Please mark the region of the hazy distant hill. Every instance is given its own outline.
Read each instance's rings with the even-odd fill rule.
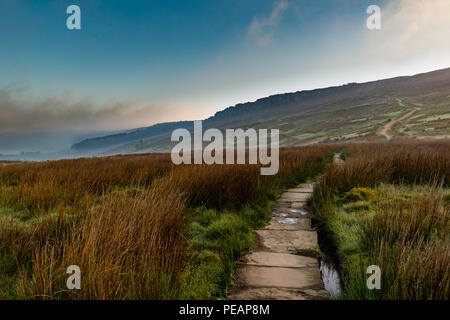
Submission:
[[[86,139],[72,146],[72,150],[77,151],[87,151],[96,150],[118,145],[150,138],[151,137],[156,137],[166,135],[174,130],[178,128],[186,128],[190,129],[193,128],[193,122],[189,121],[185,121],[183,122],[175,122],[158,124],[148,127],[140,128],[121,133],[99,137]]]
[[[280,128],[281,145],[292,145],[302,145],[321,142],[383,140],[387,139],[382,130],[389,122],[393,122],[388,134],[393,137],[438,138],[450,137],[450,68],[418,75],[382,80],[359,84],[355,83],[335,87],[275,95],[255,101],[236,105],[219,112],[204,121],[204,127],[227,128]],[[175,128],[185,128],[192,129],[193,123],[189,121],[183,122],[163,123],[118,134],[84,140],[72,146],[73,150],[79,152],[95,152],[102,154],[167,151],[171,148],[170,135]],[[408,115],[405,119],[397,121],[394,119],[401,119]]]

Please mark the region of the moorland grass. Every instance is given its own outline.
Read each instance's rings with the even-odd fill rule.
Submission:
[[[343,166],[333,166],[327,170],[314,190],[311,206],[313,213],[313,220],[325,242],[339,269],[342,277],[342,291],[340,299],[448,299],[450,279],[450,229],[449,220],[450,208],[447,200],[450,171],[450,145],[448,141],[439,142],[396,144],[370,144],[350,145],[346,147],[349,157]],[[366,271],[369,265],[378,265],[382,272],[380,290],[369,290],[366,285],[367,276]]]
[[[253,242],[253,229],[264,225],[270,211],[270,204],[283,189],[322,173],[330,159],[329,145],[281,150],[279,175],[265,177],[259,176],[259,166],[244,165],[226,166],[173,166],[169,154],[138,155],[32,163],[22,163],[0,167],[0,272],[0,298],[7,299],[167,299],[190,298],[201,299],[224,298],[236,264],[242,253],[249,249]],[[67,266],[76,264],[80,267],[82,274],[82,290],[66,290]]]

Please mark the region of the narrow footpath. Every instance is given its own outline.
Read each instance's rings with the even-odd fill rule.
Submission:
[[[231,291],[228,297],[229,300],[306,300],[329,299],[329,294],[325,289],[320,275],[319,264],[316,253],[319,249],[317,237],[317,233],[311,229],[310,213],[305,210],[306,201],[311,197],[313,190],[313,184],[301,184],[296,188],[291,189],[283,193],[271,215],[271,222],[265,229],[256,231],[257,238],[257,244],[253,251],[244,257],[235,274],[234,279],[237,285]]]
[[[421,109],[420,107],[416,107],[414,110],[410,111],[397,119],[391,121],[384,125],[382,129],[379,134],[385,137],[388,141],[392,140],[392,135],[389,134],[390,131],[392,131],[393,126],[400,122],[409,118],[418,111],[422,110]],[[401,99],[397,98],[396,99],[401,107],[406,107],[403,103]]]

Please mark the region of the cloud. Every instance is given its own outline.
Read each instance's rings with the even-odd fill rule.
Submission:
[[[258,44],[263,47],[270,43],[273,37],[274,30],[277,25],[281,19],[284,13],[290,6],[289,2],[284,0],[280,0],[275,2],[274,6],[271,12],[268,16],[264,17],[254,17],[252,22],[249,27],[247,32],[248,36],[249,36],[257,40]]]
[[[371,44],[368,49],[377,54],[381,53],[399,59],[407,58],[413,56],[427,54],[439,51],[448,53],[450,46],[450,15],[450,1],[446,0],[399,0],[391,3],[382,9],[382,28],[381,32],[373,31],[368,34],[368,39]]]
[[[0,89],[0,153],[17,153],[23,151],[57,152],[69,149],[72,144],[82,139],[94,136],[105,135],[122,130],[148,126],[162,122],[202,119],[206,109],[199,106],[180,106],[172,103],[160,104],[142,104],[135,102],[120,102],[109,105],[100,105],[87,98],[76,100],[71,93],[65,93],[60,96],[47,98],[38,100],[29,98],[28,89],[10,86]]]
[[[31,101],[19,98],[24,94],[13,88],[0,89],[0,133],[4,132],[15,131],[19,132],[48,129],[57,131],[72,130],[113,130],[146,126],[161,122],[191,119],[196,119],[202,112],[202,107],[194,106],[181,107],[175,104],[154,104],[146,105],[130,102],[123,102],[115,103],[109,106],[98,106],[87,98],[75,101],[67,95],[46,98],[39,101]]]

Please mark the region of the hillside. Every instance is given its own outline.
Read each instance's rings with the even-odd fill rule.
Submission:
[[[76,151],[85,151],[106,148],[117,145],[149,138],[154,137],[162,136],[170,133],[174,130],[181,127],[186,128],[193,127],[193,123],[188,121],[178,122],[164,123],[153,125],[153,126],[136,129],[121,133],[100,137],[84,139],[80,142],[73,145],[72,149]]]
[[[450,68],[406,77],[401,77],[364,83],[352,83],[341,86],[276,95],[226,108],[203,122],[204,128],[212,127],[219,128],[280,128],[280,142],[282,146],[304,145],[323,142],[362,141],[383,141],[404,137],[421,139],[450,137],[448,129],[450,125]],[[171,146],[170,135],[175,128],[192,128],[192,121],[159,124],[118,134],[84,140],[72,146],[74,152],[88,152],[100,155],[122,153],[169,151]]]

